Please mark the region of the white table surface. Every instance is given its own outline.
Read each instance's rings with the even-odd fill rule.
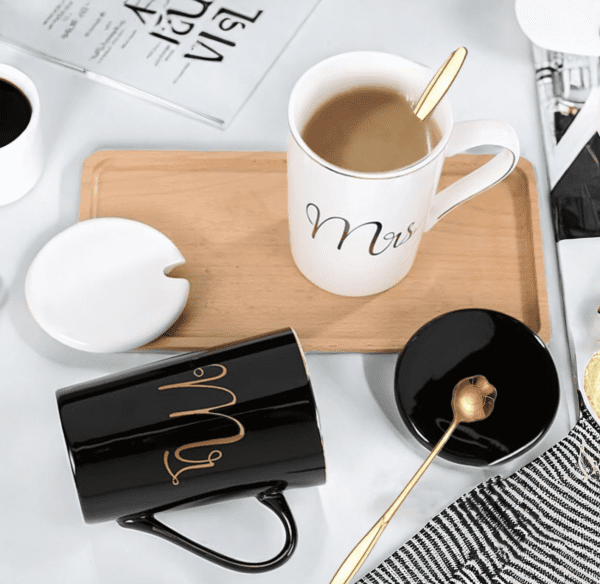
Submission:
[[[321,416],[328,468],[327,485],[288,492],[288,499],[297,519],[301,541],[291,561],[274,572],[252,576],[223,570],[157,538],[119,528],[115,522],[91,525],[83,523],[60,429],[55,399],[56,389],[165,357],[161,354],[88,354],[60,345],[40,329],[26,310],[23,287],[27,268],[37,252],[51,237],[77,221],[82,161],[99,149],[286,150],[286,103],[294,81],[312,64],[340,52],[363,49],[393,52],[437,68],[458,45],[469,48],[468,60],[450,93],[456,119],[499,118],[512,123],[520,136],[523,156],[533,163],[538,177],[552,333],[549,346],[560,374],[562,396],[560,410],[551,431],[537,447],[501,469],[470,469],[441,461],[433,464],[387,530],[360,573],[373,568],[455,498],[491,475],[513,471],[562,438],[577,419],[552,234],[530,45],[517,23],[511,3],[494,0],[378,0],[323,0],[225,132],[86,79],[81,74],[43,61],[1,44],[0,61],[23,69],[37,84],[42,104],[42,124],[46,149],[45,170],[39,184],[21,200],[0,209],[0,579],[7,583],[151,583],[328,582],[347,553],[392,501],[426,456],[403,429],[391,397],[395,355],[311,354],[307,358]],[[282,543],[277,520],[251,499],[162,514],[162,519],[213,546],[253,561],[272,554]]]

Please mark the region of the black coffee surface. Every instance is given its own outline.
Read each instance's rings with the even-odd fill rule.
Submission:
[[[32,108],[29,101],[22,91],[9,81],[0,78],[0,148],[9,144],[21,135],[27,127],[31,119],[32,113]]]

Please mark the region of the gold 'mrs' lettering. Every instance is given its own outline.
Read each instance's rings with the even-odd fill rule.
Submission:
[[[309,203],[306,208],[306,212],[309,223],[313,226],[311,236],[314,240],[318,233],[328,222],[332,221],[342,228],[340,239],[336,247],[340,250],[350,235],[364,228],[370,229],[374,228],[373,235],[368,249],[368,253],[373,256],[377,256],[384,252],[390,248],[397,248],[407,242],[415,232],[414,222],[410,223],[405,232],[400,231],[398,232],[391,231],[382,235],[383,229],[383,224],[378,221],[369,221],[353,227],[347,219],[339,216],[330,216],[321,220],[321,211],[317,205],[313,203]],[[385,245],[381,244],[381,240],[388,242]],[[375,248],[379,245],[379,249]]]

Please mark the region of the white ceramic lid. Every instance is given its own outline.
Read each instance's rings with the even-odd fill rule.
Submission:
[[[548,50],[581,55],[596,56],[600,55],[600,2],[596,0],[515,0],[515,10],[518,22],[524,32],[533,43]]]
[[[38,254],[30,266],[25,283],[25,295],[30,312],[38,323],[48,334],[68,346],[90,352],[105,352],[126,351],[140,346],[158,337],[177,319],[186,304],[189,292],[189,281],[179,278],[171,278],[166,275],[173,267],[185,263],[185,259],[172,241],[159,231],[143,223],[121,218],[99,218],[79,222],[54,237]]]

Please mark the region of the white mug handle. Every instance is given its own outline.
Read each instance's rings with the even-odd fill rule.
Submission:
[[[518,137],[515,130],[507,123],[496,120],[475,120],[455,124],[446,151],[446,157],[480,146],[490,145],[503,147],[505,149],[483,165],[439,192],[434,197],[425,226],[425,231],[431,229],[442,217],[462,203],[501,181],[513,171],[519,161],[520,151]]]

